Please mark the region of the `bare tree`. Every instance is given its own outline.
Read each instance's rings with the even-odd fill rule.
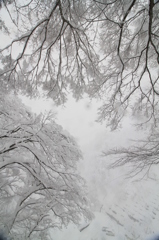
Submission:
[[[39,116],[35,117],[16,99],[13,96],[5,97],[1,93],[0,100],[0,217],[0,228],[5,230],[15,239],[47,239],[48,230],[56,227],[58,228],[71,222],[78,224],[82,216],[86,218],[92,217],[88,209],[84,189],[84,181],[77,173],[77,161],[81,158],[81,154],[73,138],[67,133],[48,116],[46,117]]]
[[[20,1],[12,1],[12,4],[7,5],[7,1],[3,1],[3,6],[7,8],[13,23],[17,28],[17,33],[18,37],[13,39],[10,44],[0,51],[3,63],[3,67],[0,74],[2,81],[13,86],[16,90],[21,89],[31,95],[35,95],[39,86],[43,87],[47,94],[58,102],[65,102],[67,95],[67,91],[71,90],[77,99],[86,91],[90,97],[101,97],[104,102],[99,111],[100,116],[99,120],[109,119],[108,123],[113,129],[117,128],[127,110],[135,114],[139,111],[143,111],[148,119],[155,118],[155,111],[158,106],[158,98],[159,94],[158,83],[159,77],[158,73],[159,57],[159,28],[158,30],[159,18],[158,14],[159,8],[159,1],[153,0],[141,1],[143,0],[92,0],[88,1],[62,0],[50,0],[44,1],[30,0],[25,4]],[[19,43],[18,55],[15,54],[15,49]],[[12,13],[11,6],[12,6],[14,13]]]
[[[157,1],[149,0],[151,1],[134,1],[129,2],[125,1],[115,1],[114,5],[108,13],[105,13],[105,23],[103,20],[102,29],[102,35],[101,33],[102,40],[101,45],[104,41],[106,46],[110,46],[105,49],[104,59],[105,57],[106,63],[104,68],[105,76],[103,81],[99,87],[99,91],[103,91],[106,96],[105,98],[106,102],[100,109],[100,119],[102,120],[106,118],[110,119],[110,125],[113,129],[117,127],[124,115],[126,111],[131,109],[133,114],[138,114],[138,112],[143,112],[150,120],[153,116],[155,121],[155,109],[158,108],[158,99],[159,91],[158,84],[159,76],[158,72],[159,58],[159,53],[158,36],[159,38],[158,24],[159,18],[158,13],[159,5]],[[105,32],[104,29],[108,29]]]
[[[113,149],[109,151],[103,153],[104,158],[113,155],[114,161],[110,164],[110,168],[114,168],[119,167],[126,165],[129,165],[131,170],[128,173],[128,177],[133,177],[137,175],[138,174],[142,173],[142,177],[146,175],[148,175],[150,170],[153,165],[158,165],[159,163],[159,135],[155,127],[155,131],[156,132],[152,131],[150,136],[145,140],[141,141],[137,141],[133,147],[127,148]]]

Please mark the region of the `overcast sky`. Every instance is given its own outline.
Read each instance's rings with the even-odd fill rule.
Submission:
[[[126,118],[123,123],[122,128],[112,132],[106,127],[106,123],[101,124],[101,123],[96,122],[97,116],[97,110],[101,103],[96,100],[91,101],[87,98],[82,99],[77,102],[70,96],[68,100],[64,106],[55,107],[52,100],[47,100],[41,99],[32,101],[24,97],[23,96],[23,100],[34,112],[38,113],[41,111],[43,112],[51,110],[57,113],[55,117],[57,123],[59,124],[73,136],[76,140],[83,154],[83,160],[81,163],[80,168],[83,176],[89,178],[89,175],[94,174],[92,173],[98,166],[99,160],[105,162],[104,166],[108,165],[109,163],[108,159],[101,158],[102,151],[104,151],[123,146],[124,147],[128,146],[132,142],[128,140],[134,139],[141,138],[141,132],[136,131],[132,124],[134,123],[130,118]],[[120,176],[124,175],[122,169],[122,174],[120,173],[120,169],[114,172],[118,175],[114,177],[113,170],[111,175],[112,177],[111,182],[114,178],[116,179]]]
[[[152,204],[154,198],[152,192],[156,195],[157,194],[156,189],[157,183],[152,180],[148,181],[144,180],[144,181],[133,182],[135,179],[125,179],[125,175],[127,167],[118,168],[114,170],[109,170],[105,167],[109,164],[109,159],[105,159],[101,157],[101,150],[108,150],[113,147],[128,146],[129,144],[129,139],[135,139],[140,138],[144,135],[140,131],[136,131],[132,125],[133,121],[131,118],[124,119],[123,128],[116,131],[112,132],[103,124],[95,122],[97,115],[97,109],[100,103],[95,101],[95,100],[91,102],[86,98],[77,102],[70,97],[67,103],[63,106],[56,108],[51,100],[46,101],[42,100],[29,102],[31,101],[25,99],[25,103],[32,108],[32,110],[38,113],[42,110],[43,112],[51,110],[56,111],[56,122],[61,125],[74,137],[83,153],[84,158],[80,163],[80,173],[87,180],[88,190],[91,197],[96,197],[99,201],[98,207],[94,211],[100,211],[103,207],[101,215],[112,206],[118,210],[117,205],[122,206],[126,206],[128,212],[124,215],[123,219],[125,219],[125,227],[118,231],[117,225],[111,228],[117,231],[116,239],[123,239],[124,234],[128,232],[129,223],[128,218],[130,211],[134,215],[139,213],[142,217],[147,219],[144,221],[151,221],[152,209],[150,213],[142,210],[143,206],[146,204]],[[67,237],[71,240],[77,239],[84,240],[90,238],[90,236],[95,236],[99,239],[106,239],[104,238],[100,238],[101,230],[108,219],[106,214],[104,214],[96,217],[96,219],[92,221],[95,225],[87,231],[81,234],[75,225],[69,225],[67,229],[62,232],[57,231],[53,232],[53,235],[56,239],[63,240]],[[142,235],[147,234],[143,230],[145,225],[136,225],[131,226],[134,232],[138,232]],[[157,218],[150,228],[154,229],[157,233]],[[114,221],[109,221],[108,223],[111,225]],[[154,173],[156,172],[157,177],[157,169],[155,169]],[[120,210],[121,215],[124,213]],[[137,209],[135,206],[137,202]],[[118,216],[119,219],[123,217]]]
[[[51,99],[47,100],[41,99],[32,101],[25,97],[23,97],[23,101],[29,106],[30,106],[33,111],[37,113],[52,110],[57,113],[56,117],[56,121],[75,138],[79,146],[83,153],[84,159],[81,166],[82,172],[84,175],[88,176],[90,171],[90,166],[94,164],[99,160],[102,150],[108,150],[112,148],[129,145],[128,139],[135,139],[142,136],[141,134],[135,130],[132,126],[133,121],[129,118],[126,118],[123,123],[122,129],[118,129],[118,130],[110,133],[110,129],[106,128],[106,123],[101,124],[94,121],[97,119],[97,110],[101,103],[100,101],[94,100],[91,101],[86,97],[77,102],[70,96],[68,100],[64,106],[60,106],[56,107]],[[10,19],[6,14],[5,9],[1,9],[1,14],[7,23],[7,27],[8,26],[12,32],[12,38],[15,35],[13,26]],[[9,44],[10,40],[7,34],[3,35],[1,38],[1,48]],[[15,47],[17,53],[19,49]]]
[[[102,158],[101,155],[102,151],[110,150],[111,148],[122,147],[120,146],[127,147],[131,143],[130,139],[138,139],[144,136],[143,132],[135,130],[132,124],[133,124],[135,120],[127,117],[123,122],[122,128],[112,132],[106,127],[106,123],[101,124],[96,122],[97,116],[97,110],[101,103],[101,102],[94,100],[91,101],[86,97],[77,102],[70,96],[65,106],[60,106],[56,107],[51,99],[47,100],[41,99],[32,101],[25,97],[23,97],[23,101],[35,112],[38,113],[47,111],[51,110],[56,112],[56,122],[62,126],[66,130],[75,138],[83,154],[83,159],[79,165],[79,169],[82,176],[87,180],[89,191],[94,191],[94,196],[96,196],[99,200],[110,204],[119,200],[123,193],[123,191],[125,195],[125,189],[129,189],[129,191],[136,190],[131,182],[131,179],[125,181],[125,175],[127,167],[115,169],[116,170],[108,170],[107,167],[109,163],[109,158]],[[5,46],[10,41],[7,36],[3,36],[1,39],[1,47]],[[71,240],[71,235],[72,229],[68,232],[68,236]],[[0,14],[3,14],[2,9]],[[72,239],[76,239],[73,236]]]

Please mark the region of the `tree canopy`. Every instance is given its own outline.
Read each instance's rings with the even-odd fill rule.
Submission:
[[[90,97],[101,97],[104,103],[99,110],[100,115],[99,120],[108,119],[112,129],[116,129],[127,111],[135,114],[139,111],[143,111],[148,119],[155,118],[155,111],[158,106],[158,101],[159,91],[158,84],[159,76],[158,72],[159,58],[159,31],[158,27],[159,21],[159,1],[153,0],[141,1],[143,0],[133,0],[129,1],[121,0],[91,0],[87,1],[65,0],[51,0],[43,1],[32,0],[24,3],[21,1],[2,1],[2,5],[9,14],[11,20],[15,27],[16,35],[9,44],[1,50],[2,68],[0,73],[2,82],[31,95],[36,95],[39,87],[43,88],[48,96],[60,103],[66,100],[68,91],[72,91],[74,95],[77,99],[81,97],[84,92],[88,93]]]
[[[12,96],[4,97],[1,93],[0,98],[0,217],[0,229],[5,231],[12,236],[13,239],[45,239],[49,239],[48,229],[53,228],[58,228],[71,222],[77,225],[82,217],[89,218],[91,215],[87,206],[87,200],[85,196],[84,181],[77,173],[77,161],[81,158],[81,154],[73,138],[52,120],[51,116],[35,116],[21,104],[19,100]]]
[[[142,174],[142,178],[147,175],[148,177],[152,166],[154,165],[155,166],[159,165],[159,135],[157,129],[155,128],[148,137],[147,139],[141,140],[134,143],[134,145],[129,148],[127,148],[113,149],[106,152],[103,152],[103,156],[107,157],[112,155],[113,159],[112,163],[110,163],[109,167],[112,168],[121,167],[127,164],[129,164],[130,168],[127,175],[130,178],[140,174],[141,173]]]
[[[83,180],[76,172],[76,162],[82,157],[74,140],[59,127],[50,117],[34,116],[12,96],[11,101],[6,93],[16,92],[34,97],[41,94],[41,88],[44,94],[60,104],[66,101],[68,93],[72,92],[76,99],[81,98],[85,92],[91,98],[102,98],[103,104],[99,110],[99,121],[107,120],[107,123],[113,130],[117,128],[127,113],[137,115],[141,112],[145,116],[147,121],[153,120],[156,127],[159,119],[157,115],[159,98],[159,0],[86,0],[29,0],[25,1],[15,0],[0,0],[0,10],[8,14],[9,19],[5,19],[4,14],[0,15],[0,31],[9,35],[10,43],[0,49],[0,77],[1,81],[0,102],[0,181],[0,216],[0,226],[5,226],[13,237],[21,239],[45,239],[47,228],[58,227],[71,221],[78,224],[81,214],[86,217],[90,216],[85,204],[85,199],[82,191],[83,185]],[[143,169],[147,160],[148,166],[152,164],[158,164],[158,136],[151,138],[142,147],[128,150],[122,149],[116,152],[123,156],[113,166],[119,166],[128,162],[137,163],[138,169]]]

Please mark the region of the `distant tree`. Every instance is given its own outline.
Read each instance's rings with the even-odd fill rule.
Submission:
[[[65,101],[67,97],[67,91],[71,90],[77,99],[86,91],[90,97],[101,97],[104,102],[99,111],[101,121],[107,119],[112,129],[116,129],[127,111],[132,111],[133,115],[141,111],[146,115],[148,119],[155,118],[155,112],[158,107],[159,85],[158,86],[159,75],[158,71],[159,63],[159,0],[133,0],[129,1],[125,0],[89,0],[91,1],[73,0],[33,0],[25,2],[17,0],[8,5],[6,1],[2,1],[5,9],[6,7],[12,21],[17,29],[17,37],[12,39],[10,44],[1,50],[2,67],[0,75],[2,81],[18,90],[19,88],[30,95],[35,95],[40,86],[46,91],[48,95],[60,103]]]
[[[133,177],[141,173],[143,178],[146,175],[148,175],[150,170],[153,165],[159,165],[159,137],[158,130],[157,126],[156,128],[152,130],[151,134],[144,140],[137,141],[133,146],[129,148],[125,148],[113,149],[109,151],[105,152],[103,152],[103,156],[105,157],[113,155],[112,156],[114,157],[114,161],[109,165],[110,168],[114,168],[119,167],[126,165],[129,165],[131,170],[127,173],[129,177]]]
[[[0,229],[4,229],[14,240],[33,239],[49,239],[48,230],[52,228],[64,226],[71,222],[78,224],[82,217],[88,218],[92,216],[88,210],[84,189],[84,181],[77,173],[77,161],[81,158],[81,154],[73,138],[52,120],[51,116],[35,116],[21,104],[19,100],[10,95],[6,98],[1,92],[0,99]]]

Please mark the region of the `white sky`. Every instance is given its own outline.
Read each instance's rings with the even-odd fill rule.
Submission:
[[[87,179],[88,187],[93,191],[95,196],[98,197],[101,202],[107,199],[107,203],[113,202],[116,196],[122,194],[123,190],[127,188],[134,186],[130,184],[130,180],[125,181],[125,177],[126,167],[121,169],[111,170],[107,170],[106,167],[110,161],[107,159],[101,158],[101,150],[108,150],[112,148],[123,146],[125,147],[129,145],[128,139],[135,139],[142,138],[143,134],[142,132],[136,131],[132,125],[133,120],[129,118],[126,118],[123,123],[123,128],[111,133],[104,123],[103,125],[94,121],[97,119],[97,109],[100,104],[101,103],[96,100],[91,101],[87,98],[83,99],[78,102],[76,102],[71,96],[65,105],[65,107],[61,106],[56,107],[51,99],[47,100],[42,99],[33,101],[23,97],[23,101],[36,113],[43,112],[51,110],[56,112],[56,122],[62,126],[66,130],[75,138],[79,146],[83,153],[83,159],[80,163],[79,168],[82,176]],[[4,37],[0,36],[1,42],[0,48],[9,43],[8,37],[3,35]],[[103,179],[103,185],[100,183]],[[69,238],[71,233],[72,229],[69,233]],[[59,237],[58,240],[63,239]],[[3,12],[1,9],[1,15]]]
[[[153,192],[155,197],[157,194],[156,190],[157,182],[151,181],[132,182],[132,179],[125,179],[125,173],[128,167],[120,168],[122,169],[108,170],[106,167],[108,161],[100,156],[102,150],[107,150],[114,147],[128,146],[128,139],[140,138],[142,136],[141,132],[137,132],[133,127],[131,118],[125,120],[123,124],[123,128],[114,132],[110,132],[105,126],[94,121],[97,117],[97,107],[100,105],[95,100],[91,102],[86,98],[77,102],[70,97],[64,108],[62,105],[56,108],[51,100],[30,101],[26,98],[24,102],[31,107],[33,111],[38,113],[42,110],[43,112],[51,110],[56,111],[56,122],[59,124],[73,136],[74,136],[79,146],[83,153],[84,159],[80,163],[79,167],[81,174],[87,180],[89,195],[98,198],[99,202],[98,209],[95,209],[99,214],[95,213],[96,218],[91,222],[91,226],[87,230],[80,233],[77,227],[71,224],[67,228],[62,231],[54,230],[52,234],[57,240],[63,240],[67,238],[71,240],[84,240],[93,238],[106,240],[105,235],[101,230],[105,225],[116,234],[112,240],[123,240],[125,235],[132,231],[140,234],[145,240],[146,232],[144,223],[140,225],[136,222],[131,227],[132,222],[129,218],[130,215],[139,217],[145,219],[145,221],[151,221],[151,215],[153,211],[150,206],[151,213],[144,210],[142,210],[146,204],[153,204],[154,201]],[[117,226],[117,224],[109,220],[105,212],[109,211],[110,207],[119,210],[117,217],[126,223],[123,227]],[[157,219],[152,222],[151,228],[157,233],[158,226]],[[122,210],[126,205],[126,211],[124,216]],[[98,212],[103,204],[102,213]],[[153,172],[157,173],[157,169]]]
[[[58,124],[62,125],[64,129],[68,131],[76,140],[79,146],[83,153],[84,158],[79,167],[80,167],[82,175],[88,179],[91,179],[94,171],[96,170],[101,153],[102,150],[107,150],[113,147],[120,146],[126,146],[127,142],[127,138],[132,138],[136,137],[136,134],[127,120],[123,124],[124,128],[120,131],[119,130],[115,132],[111,133],[108,128],[106,130],[105,124],[101,124],[94,121],[97,119],[97,109],[100,104],[101,103],[94,100],[91,102],[86,98],[76,102],[73,98],[69,97],[69,99],[65,105],[65,107],[62,106],[56,107],[51,99],[49,100],[41,99],[32,101],[27,98],[23,97],[23,101],[35,112],[38,113],[41,111],[43,112],[51,110],[57,112],[56,119]],[[12,35],[15,36],[13,25],[10,20],[7,16],[5,10],[1,8],[1,17],[3,14],[3,18],[7,24],[10,30],[12,29]],[[0,48],[4,47],[10,43],[10,38],[6,35],[3,34],[3,36],[0,36],[1,42]],[[118,179],[118,176],[122,175],[119,171],[115,177],[113,173],[111,181],[114,179]],[[13,48],[15,49],[17,54],[18,49]],[[107,161],[102,159],[101,161]]]
[[[109,150],[113,148],[122,146],[125,147],[129,145],[129,140],[139,138],[141,137],[141,133],[136,131],[132,125],[132,121],[130,121],[130,118],[125,119],[123,123],[123,128],[115,131],[111,133],[110,129],[106,128],[106,124],[102,124],[95,121],[97,118],[97,110],[101,103],[101,102],[94,100],[91,101],[87,98],[82,99],[77,102],[70,96],[68,100],[64,106],[60,106],[56,107],[51,99],[47,100],[43,99],[35,100],[32,101],[25,97],[23,97],[23,101],[36,113],[51,111],[49,110],[56,112],[55,121],[62,126],[66,130],[75,138],[79,146],[82,151],[84,158],[81,164],[80,168],[84,177],[88,176],[92,173],[94,166],[96,167],[97,162],[101,159],[101,154],[103,150]],[[106,159],[102,159],[106,163],[110,163]],[[122,175],[117,173],[115,177]]]

